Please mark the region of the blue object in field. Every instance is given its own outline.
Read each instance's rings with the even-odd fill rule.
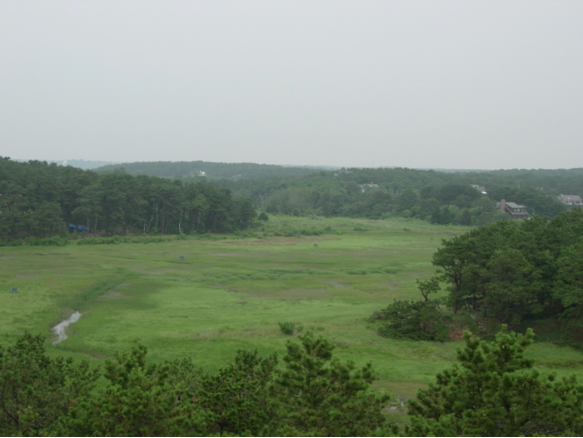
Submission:
[[[318,244],[314,244],[314,247],[318,247]]]
[[[184,258],[184,256],[180,256],[180,259],[183,260]]]
[[[90,228],[89,230],[88,228],[83,226],[70,224],[68,227],[69,231],[75,231],[86,232],[90,232]]]
[[[17,288],[12,288],[12,293],[16,293],[17,292]]]

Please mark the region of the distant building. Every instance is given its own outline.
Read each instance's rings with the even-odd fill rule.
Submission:
[[[203,171],[199,171],[197,174],[197,176],[205,177],[206,175],[207,174]]]
[[[472,184],[471,187],[480,192],[483,194],[487,194],[485,187],[483,186]]]
[[[564,195],[562,194],[558,196],[559,201],[563,203],[565,205],[570,209],[575,208],[583,208],[583,202],[582,198],[578,195]]]
[[[338,173],[334,173],[333,177],[337,177],[341,174],[346,173],[344,174],[349,174],[353,173],[353,171],[349,171],[344,168],[342,168]]]
[[[512,219],[524,219],[530,217],[527,211],[526,206],[517,204],[513,202],[508,202],[503,199],[502,198],[501,202],[497,202],[496,205],[500,210],[510,215]]]
[[[359,185],[361,189],[361,192],[365,192],[366,190],[366,188],[379,188],[379,185],[372,182],[369,184],[365,184]]]

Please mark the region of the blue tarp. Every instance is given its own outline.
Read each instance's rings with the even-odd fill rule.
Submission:
[[[89,230],[87,227],[70,224],[68,227],[69,231],[75,231],[86,232],[90,232],[90,228]]]

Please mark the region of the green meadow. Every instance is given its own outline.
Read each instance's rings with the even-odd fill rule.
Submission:
[[[289,322],[327,337],[335,343],[337,357],[361,364],[371,361],[380,378],[374,388],[393,393],[395,406],[415,395],[417,390],[433,380],[435,374],[453,363],[459,342],[434,343],[386,339],[378,336],[368,317],[396,299],[421,299],[415,281],[430,276],[434,271],[430,258],[442,241],[467,231],[464,227],[430,225],[424,222],[401,219],[379,220],[290,218],[273,216],[255,235],[195,237],[158,243],[123,243],[107,245],[78,245],[73,242],[65,247],[0,247],[0,344],[10,344],[26,330],[46,334],[48,353],[88,359],[95,364],[139,342],[147,346],[152,361],[190,356],[205,370],[214,371],[232,360],[237,349],[256,349],[265,354],[284,351],[285,342],[292,338],[281,333],[278,322]],[[560,375],[577,374],[582,378],[583,353],[541,342],[534,345],[529,352],[543,371],[555,371]],[[82,313],[82,318],[67,329],[68,339],[55,345],[51,328],[76,310]],[[303,229],[322,231],[321,235],[301,235]]]

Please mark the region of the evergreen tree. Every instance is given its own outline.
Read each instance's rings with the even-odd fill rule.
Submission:
[[[26,332],[14,345],[4,350],[0,345],[0,436],[36,436],[48,434],[55,423],[60,417],[65,416],[71,407],[83,402],[88,395],[99,375],[99,370],[90,368],[87,362],[82,362],[78,365],[73,365],[73,360],[60,357],[53,359],[46,356],[44,346],[45,338],[39,335],[34,336]]]
[[[200,371],[195,369],[190,361],[164,362],[160,365],[146,364],[147,349],[140,345],[133,348],[130,353],[115,356],[114,360],[107,360],[105,364],[105,374],[108,384],[104,391],[75,406],[60,423],[59,434],[69,436],[179,436],[208,435],[207,424],[210,415],[197,404],[194,392],[199,378]]]
[[[201,382],[200,389],[196,395],[197,401],[211,417],[209,423],[211,433],[245,436],[265,436],[274,435],[278,422],[280,408],[276,399],[273,395],[273,378],[278,356],[274,354],[266,358],[259,358],[257,351],[252,352],[244,351],[238,351],[234,362],[223,368],[215,375],[206,376]]]
[[[276,389],[285,415],[281,420],[282,425],[276,433],[277,435],[314,436],[363,436],[372,434],[385,423],[382,411],[390,399],[389,395],[375,395],[369,392],[370,385],[376,378],[370,363],[359,369],[351,362],[343,363],[331,355],[334,348],[331,342],[321,337],[314,339],[313,333],[309,332],[299,337],[300,343],[288,342],[284,360],[286,367],[276,381]]]
[[[575,377],[558,379],[553,375],[543,375],[533,367],[533,361],[524,358],[524,351],[533,341],[533,332],[529,329],[525,335],[508,332],[504,326],[493,342],[486,342],[468,332],[464,336],[467,345],[457,353],[459,364],[437,375],[437,381],[426,390],[420,390],[417,399],[409,404],[410,425],[406,427],[406,433],[415,436],[540,436],[581,435],[583,431],[583,386],[579,385]]]

